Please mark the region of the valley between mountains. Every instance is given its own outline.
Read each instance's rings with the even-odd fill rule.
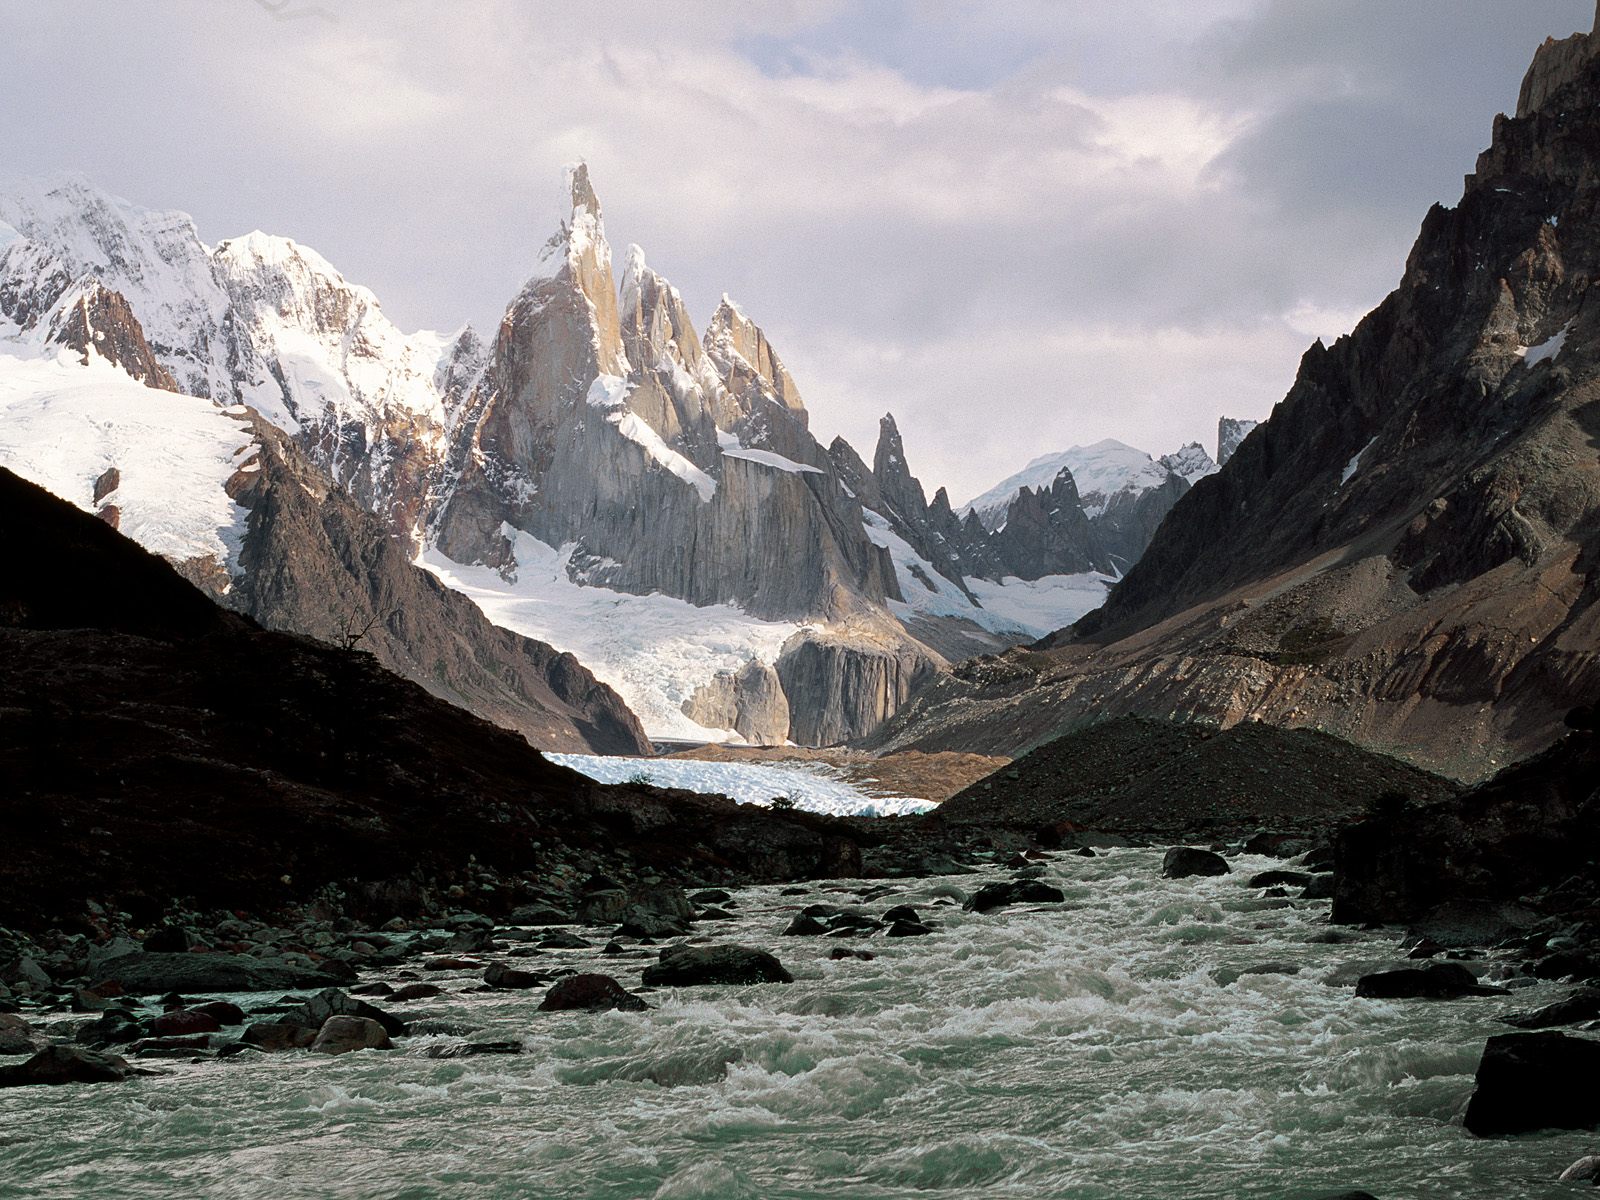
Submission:
[[[74,176],[0,186],[0,1129],[34,1195],[199,1194],[754,1196],[1284,1196],[1565,1195],[1594,1181],[1600,974],[1600,237],[1600,30],[1544,43],[1453,206],[1430,209],[1393,292],[1345,336],[1308,347],[1285,396],[1262,422],[1220,415],[1215,446],[1017,445],[1015,472],[971,499],[926,489],[889,414],[869,452],[820,433],[779,350],[782,313],[756,320],[729,297],[698,315],[634,244],[614,254],[589,167],[569,167],[560,219],[494,329],[402,332],[370,292],[305,245],[256,231],[208,245],[184,213],[144,209]]]

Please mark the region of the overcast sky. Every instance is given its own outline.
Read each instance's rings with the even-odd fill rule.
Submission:
[[[764,328],[797,380],[822,438],[844,432],[869,458],[879,415],[894,411],[921,479],[964,500],[1042,452],[1112,436],[1160,454],[1192,439],[1213,447],[1218,415],[1266,417],[1313,337],[1337,337],[1394,286],[1427,206],[1453,202],[1540,41],[1592,25],[1592,0],[859,0],[653,0],[149,0],[0,0],[0,172],[76,172],[140,205],[190,211],[208,242],[261,227],[316,247],[352,280],[370,286],[402,328],[493,327],[557,221],[563,165],[588,160],[616,252],[636,241],[703,323],[725,290]]]

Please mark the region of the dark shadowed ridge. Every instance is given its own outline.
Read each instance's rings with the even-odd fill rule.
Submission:
[[[6,870],[0,874],[0,924],[21,929],[74,922],[90,899],[148,920],[176,901],[261,912],[305,900],[330,882],[345,887],[353,908],[381,918],[415,906],[423,888],[470,881],[469,861],[504,872],[538,873],[554,847],[577,848],[596,862],[683,878],[797,878],[859,872],[859,852],[834,823],[804,814],[777,815],[720,799],[634,787],[606,788],[547,761],[520,737],[441,701],[363,654],[272,631],[214,605],[166,564],[94,518],[0,469],[0,554],[12,566],[0,583],[0,827],[5,829]],[[510,893],[475,896],[484,911],[516,901]]]

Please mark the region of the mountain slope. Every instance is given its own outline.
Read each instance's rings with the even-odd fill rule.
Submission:
[[[178,902],[264,913],[335,890],[344,915],[374,921],[443,901],[448,886],[470,886],[474,905],[491,912],[555,886],[574,858],[625,877],[645,870],[683,879],[804,876],[859,871],[858,853],[828,822],[645,788],[604,788],[544,759],[521,738],[441,701],[378,666],[372,656],[266,630],[213,604],[159,559],[88,515],[0,468],[0,556],[39,567],[0,575],[0,759],[0,819],[6,827],[6,871],[0,874],[0,909],[18,929],[90,923],[84,905],[93,901],[147,923]]]
[[[1247,719],[1322,727],[1468,778],[1551,744],[1565,712],[1600,692],[1600,574],[1600,311],[1587,300],[1600,270],[1600,38],[1581,35],[1539,50],[1516,118],[1501,117],[1457,208],[1430,211],[1399,287],[1345,339],[1307,351],[1290,394],[1215,473],[1184,494],[1105,606],[1037,652],[979,667],[923,702],[887,740],[891,743],[958,748],[987,729],[1008,729],[1014,747],[1104,712],[1186,713],[1227,724]]]
[[[144,386],[101,356],[39,355],[22,338],[0,339],[0,462],[90,511],[172,563],[221,602],[276,628],[337,642],[356,633],[383,665],[551,750],[647,754],[650,742],[622,701],[566,654],[492,626],[475,607],[411,564],[406,551],[381,523],[307,461],[297,443],[243,405],[221,408],[203,399]],[[145,345],[139,324],[113,303],[106,310],[121,314],[115,341],[134,350]],[[18,560],[17,572],[44,570],[40,563]]]

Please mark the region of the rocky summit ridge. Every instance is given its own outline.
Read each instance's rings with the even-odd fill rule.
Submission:
[[[0,196],[0,348],[12,370],[0,459],[141,537],[176,521],[188,531],[161,551],[216,597],[270,625],[337,640],[356,627],[386,665],[531,736],[552,737],[528,704],[527,645],[541,642],[574,652],[639,711],[656,737],[826,744],[868,735],[952,663],[1038,637],[1096,604],[1106,580],[1133,561],[1171,501],[1211,467],[1199,446],[1149,466],[1162,486],[1085,498],[1062,470],[1008,498],[996,528],[921,488],[892,415],[885,417],[870,465],[841,438],[825,448],[813,434],[801,391],[766,332],[725,295],[700,334],[680,294],[633,245],[614,261],[597,192],[582,163],[570,170],[570,208],[492,336],[401,332],[373,296],[307,246],[259,231],[206,246],[184,214],[143,210],[76,179],[18,186]],[[69,390],[101,434],[69,467],[38,453],[51,403],[38,372],[66,347],[82,366],[113,366],[135,381],[211,404],[183,412],[194,439],[128,449],[137,411],[120,388]],[[470,643],[438,633],[456,587],[465,588],[493,622],[448,620]],[[199,479],[184,495],[152,488],[147,458]],[[253,451],[225,464],[210,458],[244,423]],[[599,632],[597,596],[623,615]],[[645,746],[638,724],[614,749]],[[415,582],[413,558],[444,586]]]

